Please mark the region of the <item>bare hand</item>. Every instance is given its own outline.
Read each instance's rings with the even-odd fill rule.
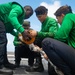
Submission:
[[[45,54],[43,55],[46,60],[48,60],[48,56]]]
[[[30,35],[29,30],[28,30],[24,29],[26,30],[22,33],[22,35],[25,40],[29,40]]]

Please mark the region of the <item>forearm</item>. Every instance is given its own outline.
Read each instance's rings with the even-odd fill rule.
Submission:
[[[54,33],[52,32],[38,32],[38,33],[37,37],[44,38],[48,37],[52,37],[53,38],[54,37]]]

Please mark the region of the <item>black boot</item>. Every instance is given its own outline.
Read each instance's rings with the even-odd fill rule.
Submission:
[[[43,72],[44,70],[43,64],[41,63],[40,62],[38,66],[34,66],[34,70],[37,72]]]
[[[7,57],[7,53],[6,51],[4,58],[4,64],[3,62],[4,67],[5,67],[9,69],[15,69],[16,67],[16,65],[9,62]]]
[[[20,62],[15,62],[15,64],[17,68],[20,67]]]
[[[41,55],[38,55],[40,56],[36,58],[36,61],[34,65],[35,70],[39,72],[43,72],[44,71],[44,67],[43,67]]]
[[[4,64],[4,68],[5,67],[9,69],[15,69],[16,67],[16,65],[8,62]]]
[[[27,69],[26,70],[26,71],[31,72],[43,72],[44,70],[43,64],[42,63],[42,59],[39,57],[38,56],[36,63],[32,66],[31,66]]]
[[[32,67],[34,66],[30,66],[25,70],[28,72],[35,72],[34,68]]]
[[[28,59],[28,63],[29,67],[25,70],[29,72],[34,72],[35,71],[33,67],[34,60]]]
[[[3,66],[1,67],[0,65],[0,75],[13,75],[13,71],[9,69],[8,69]]]

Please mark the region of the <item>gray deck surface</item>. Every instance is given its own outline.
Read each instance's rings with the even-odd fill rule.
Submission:
[[[21,60],[20,67],[15,69],[14,71],[13,69],[14,74],[12,75],[48,75],[48,71],[47,73],[48,69],[48,67],[47,63],[49,63],[44,59],[42,59],[42,62],[44,66],[44,72],[27,72],[26,69],[28,66],[28,59],[26,58],[22,58]],[[14,56],[10,56],[12,55],[8,56],[8,60],[12,63],[16,63],[14,61]]]

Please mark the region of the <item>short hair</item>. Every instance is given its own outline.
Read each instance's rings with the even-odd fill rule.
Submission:
[[[54,14],[56,16],[61,16],[62,13],[65,15],[69,13],[72,13],[72,10],[70,6],[66,5],[65,6],[61,6]]]
[[[33,8],[31,6],[27,5],[25,6],[24,7],[25,11],[30,11],[30,17],[33,13]]]
[[[47,8],[43,6],[40,6],[36,8],[35,11],[36,15],[42,15],[48,12],[48,9]]]

